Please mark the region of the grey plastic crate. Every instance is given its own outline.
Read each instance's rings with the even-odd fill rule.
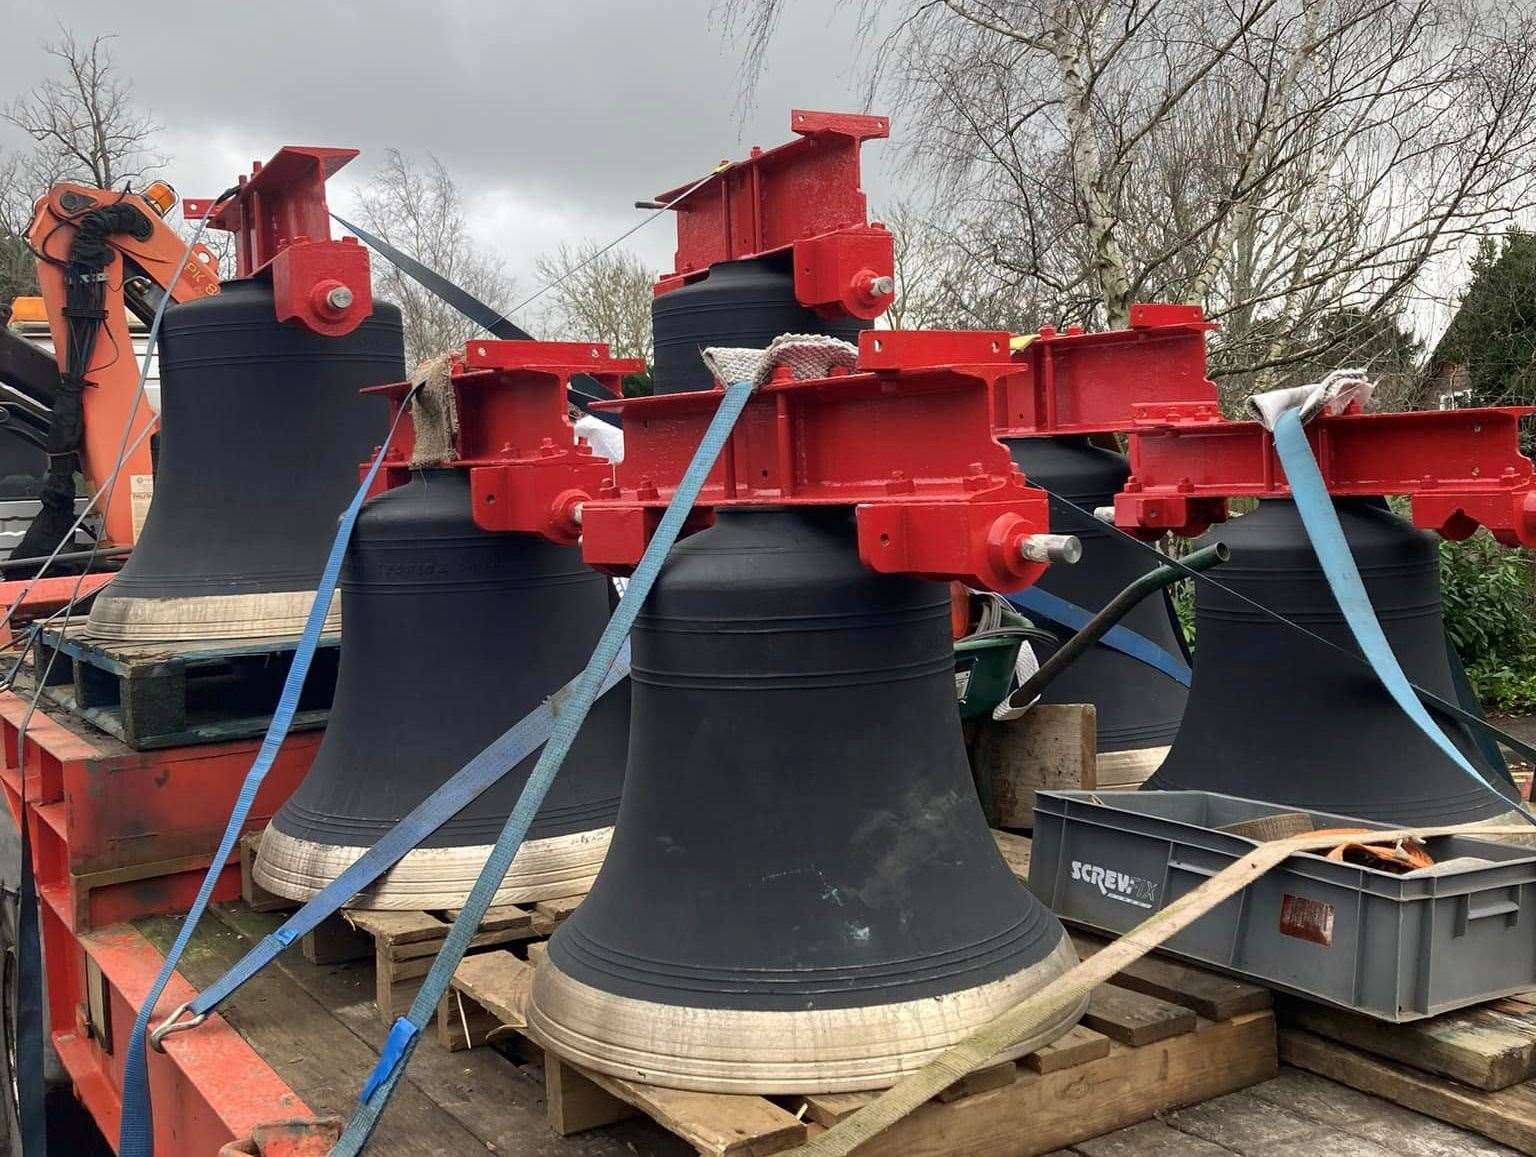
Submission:
[[[1426,842],[1437,863],[1468,856],[1486,862],[1402,876],[1305,854],[1292,857],[1190,925],[1164,946],[1171,953],[1270,986],[1391,1021],[1410,1021],[1536,987],[1536,850],[1461,837],[1440,837]],[[1207,792],[1066,792],[1038,792],[1029,882],[1031,890],[1065,920],[1108,934],[1125,932],[1253,849],[1255,841],[1214,828],[1299,810]],[[1388,826],[1322,813],[1309,813],[1315,828]]]

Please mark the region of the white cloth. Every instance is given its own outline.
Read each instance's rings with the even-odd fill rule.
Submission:
[[[1335,415],[1341,412],[1352,402],[1357,401],[1363,406],[1369,402],[1374,386],[1360,369],[1341,369],[1329,373],[1321,382],[1256,394],[1247,398],[1246,409],[1267,429],[1272,431],[1281,414],[1299,407],[1301,420],[1304,424],[1320,413]]]
[[[777,337],[764,350],[726,347],[711,347],[703,350],[703,361],[723,384],[749,380],[758,386],[767,382],[779,365],[789,366],[795,381],[826,377],[833,367],[853,368],[857,360],[857,347],[845,341],[823,335],[785,334]]]
[[[585,439],[594,453],[615,463],[622,462],[624,454],[623,430],[584,413],[573,424],[576,437]]]

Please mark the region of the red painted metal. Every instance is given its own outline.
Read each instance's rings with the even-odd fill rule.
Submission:
[[[614,467],[575,435],[569,415],[567,385],[573,376],[588,375],[613,394],[620,394],[623,376],[644,370],[643,360],[612,358],[604,343],[487,340],[467,343],[463,354],[455,356],[450,375],[458,415],[457,458],[451,465],[469,471],[474,520],[483,530],[534,533],[561,544],[574,544],[582,532],[576,509],[610,483]],[[376,492],[406,483],[416,435],[408,414],[402,421],[375,488]],[[404,381],[363,391],[385,395],[397,413],[412,385]]]
[[[1131,306],[1129,329],[1087,333],[1075,326],[1062,333],[1046,326],[1009,360],[1007,371],[999,375],[997,397],[999,434],[1006,438],[1124,432],[1133,425],[1137,405],[1180,404],[1190,416],[1220,417],[1217,389],[1207,377],[1205,336],[1216,324],[1205,320],[1199,306],[1140,304]]]
[[[40,578],[0,582],[0,607],[11,611],[5,623],[0,623],[0,648],[8,646],[16,633],[15,628],[58,611],[73,601],[83,609],[93,595],[114,577],[111,572],[83,575],[45,576]]]
[[[1048,527],[1045,495],[1027,485],[991,431],[990,378],[968,365],[942,364],[949,352],[973,340],[974,334],[906,333],[898,339],[916,362],[915,368],[871,368],[886,352],[890,331],[862,333],[856,371],[812,380],[788,381],[787,370],[754,393],[695,506],[694,528],[708,522],[714,509],[736,506],[844,505],[854,507],[861,559],[875,571],[962,580],[1004,591],[1025,587],[1043,573],[1043,565],[1025,561],[1018,550],[1023,539]],[[638,561],[723,394],[717,390],[598,403],[623,415],[627,448],[613,487],[583,506],[583,553],[589,565],[622,574]]]
[[[863,141],[888,136],[887,117],[792,110],[791,128],[800,138],[767,151],[754,147],[746,160],[729,162],[691,193],[693,181],[656,196],[677,214],[678,245],[674,271],[657,281],[653,291],[659,296],[703,275],[712,264],[789,253],[793,262],[796,295],[801,304],[829,317],[850,316],[872,320],[885,310],[895,295],[875,283],[894,274],[893,238],[882,225],[867,223],[867,200],[860,186],[860,149]]]
[[[196,893],[245,774],[260,744],[257,739],[137,753],[105,735],[66,723],[68,715],[36,710],[26,728],[24,751],[18,759],[17,743],[28,703],[13,693],[0,693],[0,749],[4,756],[0,784],[11,815],[19,820],[24,766],[37,882],[54,897],[70,934],[147,915],[186,911]],[[258,794],[248,827],[261,828],[304,777],[324,732],[291,734]],[[225,869],[213,896],[217,901],[239,898],[239,868],[233,861]]]
[[[265,164],[256,163],[250,176],[240,178],[238,192],[216,209],[211,199],[187,198],[182,201],[183,214],[188,220],[208,217],[209,226],[236,234],[237,276],[244,278],[268,272],[273,285],[278,320],[296,320],[317,334],[337,337],[353,331],[372,311],[368,255],[353,237],[332,240],[324,183],[359,153],[356,149],[286,146]]]
[[[47,988],[48,1031],[80,1097],[106,1136],[116,1136],[120,1117],[123,1052],[135,1016],[162,964],[162,955],[126,921],[188,909],[258,744],[256,740],[140,753],[43,710],[33,712],[21,744],[20,726],[28,707],[22,696],[0,692],[0,785],[12,817],[20,821],[25,774],[25,814],[33,851]],[[169,1038],[165,1053],[149,1054],[159,1152],[209,1154],[268,1120],[306,1114],[308,1107],[225,1022],[213,1016],[198,1033]],[[308,770],[320,733],[291,736],[257,797],[250,826],[261,827]],[[230,861],[213,892],[216,902],[237,899],[240,892],[238,863]],[[195,993],[191,987],[175,976],[159,1004],[162,1016]]]
[[[1340,496],[1408,495],[1414,525],[1460,540],[1482,525],[1507,545],[1536,546],[1536,481],[1532,462],[1518,451],[1519,419],[1536,413],[1536,407],[1508,407],[1364,414],[1356,407],[1344,415],[1316,417],[1307,427],[1308,437],[1330,493]],[[1115,502],[1117,524],[1153,533],[1197,534],[1225,517],[1229,497],[1283,497],[1290,493],[1269,433],[1256,422],[1231,422],[1191,413],[1178,406],[1138,406],[1129,441],[1132,477]]]

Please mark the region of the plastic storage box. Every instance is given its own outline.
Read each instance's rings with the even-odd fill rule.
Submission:
[[[1438,867],[1406,875],[1333,861],[1311,854],[1295,855],[1165,943],[1168,952],[1266,985],[1391,1021],[1413,1020],[1536,987],[1536,850],[1457,836],[1425,841]],[[1061,917],[1088,929],[1122,934],[1253,849],[1255,840],[1216,829],[1269,816],[1307,815],[1315,829],[1387,825],[1205,792],[1039,792],[1028,884]]]

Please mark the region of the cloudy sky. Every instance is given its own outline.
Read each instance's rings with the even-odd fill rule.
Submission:
[[[39,48],[64,21],[80,38],[115,32],[114,52],[142,102],[165,127],[159,143],[172,160],[165,174],[183,194],[215,194],[282,144],[350,145],[364,154],[339,179],[331,203],[343,212],[353,183],[366,178],[369,161],[391,146],[413,155],[434,150],[471,197],[476,238],[503,257],[524,291],[534,287],[533,261],[560,242],[611,238],[638,219],[631,203],[703,174],[715,161],[788,140],[789,108],[857,110],[863,99],[854,51],[856,12],[827,0],[797,0],[783,21],[751,110],[738,101],[740,49],[712,15],[715,0],[581,0],[536,4],[507,0],[257,0],[253,3],[144,5],[96,0],[8,3],[0,46],[0,100],[8,100],[47,75],[53,62]],[[662,217],[633,238],[632,247],[655,266],[670,264],[671,224]],[[885,144],[866,146],[866,188],[877,201],[892,189]]]

